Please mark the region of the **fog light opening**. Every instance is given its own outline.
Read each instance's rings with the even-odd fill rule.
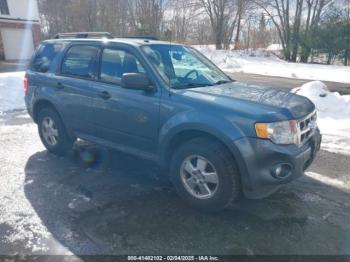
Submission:
[[[284,164],[277,164],[272,167],[271,172],[272,176],[275,178],[280,179],[284,179],[288,178],[291,174],[291,172],[292,168],[290,164],[282,163]]]

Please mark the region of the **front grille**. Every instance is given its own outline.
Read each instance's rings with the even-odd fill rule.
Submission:
[[[298,136],[299,144],[302,145],[306,142],[307,142],[314,132],[317,126],[317,115],[316,111],[299,121],[298,122]]]

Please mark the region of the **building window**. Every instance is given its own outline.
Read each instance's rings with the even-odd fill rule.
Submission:
[[[9,10],[7,2],[7,0],[0,0],[0,13],[5,15],[9,15]]]

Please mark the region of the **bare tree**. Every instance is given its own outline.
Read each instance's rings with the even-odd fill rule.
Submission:
[[[320,22],[322,12],[326,5],[327,5],[332,1],[328,0],[306,0],[307,14],[305,25],[305,29],[303,34],[303,38],[301,54],[301,61],[303,62],[307,62],[311,52],[311,48],[308,44],[308,40],[313,37],[317,30]]]
[[[199,15],[201,13],[198,7],[198,2],[194,0],[174,0],[176,1],[171,1],[167,7],[168,17],[167,23],[171,34],[170,40],[174,40],[178,42],[185,42],[189,40],[189,33],[193,31],[193,27],[195,26],[194,19],[200,19]]]
[[[283,53],[286,60],[296,62],[300,46],[302,46],[302,50],[301,61],[306,62],[310,54],[311,49],[307,47],[305,39],[308,39],[312,33],[316,31],[320,20],[320,17],[324,8],[331,0],[254,0],[256,4],[262,8],[272,21],[276,28],[283,48]],[[303,24],[303,18],[306,17],[306,22]],[[307,14],[303,13],[306,9]],[[303,30],[303,36],[301,33]]]
[[[160,36],[161,26],[163,15],[164,9],[163,0],[135,0],[131,1],[129,0],[129,12],[132,19],[132,24],[137,35],[141,35]]]
[[[237,3],[236,7],[237,5],[236,19],[235,17],[234,23],[237,24],[236,29],[236,31],[234,43],[234,48],[236,51],[239,47],[239,40],[241,29],[242,19],[248,5],[249,1],[243,0],[237,0],[236,3]]]
[[[109,31],[115,34],[124,36],[134,34],[160,36],[162,22],[164,9],[163,0],[59,0],[39,0],[39,4],[40,12],[43,18],[44,30],[49,36],[58,32],[73,31],[97,31],[95,30]]]
[[[192,31],[192,35],[195,37],[194,40],[195,42],[201,45],[207,44],[211,42],[212,42],[212,34],[208,28],[212,27],[208,18],[203,18],[205,19],[198,20],[193,23],[195,23],[193,33]]]
[[[344,56],[344,65],[347,66],[349,65],[350,51],[350,1],[348,0],[347,0],[346,17],[347,31],[346,29],[345,36],[345,40],[346,44]]]
[[[40,12],[41,14],[44,27],[44,31],[48,36],[52,36],[58,32],[62,32],[69,31],[72,23],[71,18],[68,14],[68,8],[71,4],[70,0],[55,1],[53,0],[40,0],[39,3]]]
[[[300,31],[302,15],[303,6],[304,0],[295,0],[296,2],[294,20],[292,37],[292,41],[291,39],[292,44],[291,61],[296,62],[297,58],[299,45],[300,41]]]
[[[265,48],[267,47],[268,37],[268,32],[266,26],[266,22],[265,15],[261,13],[260,17],[258,29],[259,30],[255,31],[253,36],[254,38],[253,43],[254,41],[254,48]]]
[[[223,41],[224,39],[227,22],[229,18],[228,9],[229,11],[230,0],[199,0],[202,6],[209,17],[215,41],[216,49],[222,49],[223,45]]]
[[[293,42],[295,38],[293,34],[299,31],[300,25],[298,22],[301,17],[301,14],[299,10],[302,10],[303,0],[255,0],[256,4],[261,7],[270,18],[275,26],[278,32],[281,44],[282,44],[284,56],[286,60],[291,61],[295,58],[296,60],[296,55],[291,52],[296,50],[292,49]],[[292,9],[296,10],[296,14],[293,21],[292,17]],[[293,2],[295,6],[292,7]],[[294,24],[294,31],[292,29]]]

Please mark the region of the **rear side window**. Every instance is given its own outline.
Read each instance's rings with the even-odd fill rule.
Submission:
[[[43,72],[42,69],[45,68],[49,68],[52,62],[62,49],[63,49],[64,45],[61,43],[45,43],[40,46],[37,53],[34,58],[33,62],[32,63],[32,70],[35,71],[39,71]]]
[[[95,79],[97,75],[98,63],[97,55],[99,49],[94,46],[84,46],[78,45],[80,46],[73,46],[68,50],[62,63],[61,73],[67,75],[85,78],[91,79]]]

